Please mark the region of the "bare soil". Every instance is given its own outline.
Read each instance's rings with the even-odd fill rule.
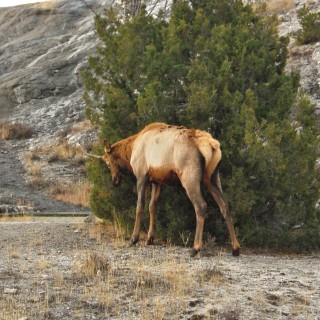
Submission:
[[[85,224],[78,218],[36,220],[32,218],[15,221],[8,218],[0,222],[0,319],[6,320],[21,319],[168,319],[320,319],[320,254],[308,255],[260,254],[244,251],[239,258],[231,257],[230,248],[220,248],[207,245],[203,253],[195,258],[189,257],[187,248],[170,246],[145,246],[142,240],[137,247],[127,247],[126,243],[113,227],[109,226]]]

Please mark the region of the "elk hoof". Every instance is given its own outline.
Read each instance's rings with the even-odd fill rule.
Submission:
[[[132,239],[131,237],[130,244],[132,246],[136,245],[139,241],[139,237],[133,237]]]
[[[236,257],[240,255],[240,248],[236,248],[238,249],[234,249],[232,250],[232,254],[235,258]]]
[[[149,245],[153,245],[154,243],[154,237],[150,237],[149,240],[148,238],[146,244]]]
[[[190,257],[194,257],[198,254],[200,250],[193,248],[190,250]]]

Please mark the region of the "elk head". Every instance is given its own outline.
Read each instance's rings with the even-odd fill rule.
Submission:
[[[113,185],[116,186],[120,185],[122,176],[122,172],[118,162],[117,157],[113,154],[111,145],[106,141],[104,141],[104,147],[105,153],[102,157],[102,160],[105,162],[111,173]]]
[[[116,160],[116,158],[112,153],[112,148],[109,143],[105,141],[104,146],[105,154],[102,156],[95,155],[87,152],[83,148],[80,143],[78,143],[78,147],[80,147],[85,155],[89,157],[103,160],[109,169],[111,173],[113,185],[118,186],[120,183],[122,174],[121,169],[119,165]]]

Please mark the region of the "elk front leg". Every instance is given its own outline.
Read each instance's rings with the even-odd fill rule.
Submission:
[[[139,240],[139,237],[141,222],[142,215],[144,210],[146,193],[146,178],[144,177],[142,178],[137,179],[137,191],[138,197],[136,209],[136,215],[134,228],[133,233],[131,239],[131,243],[132,245],[136,244]]]
[[[149,206],[150,219],[149,226],[147,242],[147,245],[149,245],[153,244],[154,240],[155,232],[154,230],[155,226],[155,209],[157,201],[160,195],[161,186],[157,184],[153,183],[152,185],[151,198]]]

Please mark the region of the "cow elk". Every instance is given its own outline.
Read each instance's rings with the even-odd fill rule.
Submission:
[[[237,240],[228,206],[222,192],[219,174],[219,164],[221,160],[220,143],[207,132],[195,129],[188,129],[182,126],[175,126],[162,123],[152,123],[134,135],[110,145],[105,142],[105,155],[94,157],[102,159],[110,169],[114,185],[120,185],[122,173],[127,172],[131,173],[136,177],[138,198],[137,203],[135,224],[130,244],[136,244],[139,240],[141,219],[145,204],[146,192],[148,185],[152,184],[151,199],[149,204],[150,220],[147,240],[147,244],[152,244],[154,240],[155,210],[156,204],[160,194],[161,187],[180,181],[194,207],[196,215],[196,228],[194,244],[190,254],[193,258],[202,248],[202,240],[205,216],[207,205],[201,193],[201,184],[206,186],[220,210],[226,221],[231,241],[233,255],[238,256],[240,252],[240,246]]]

